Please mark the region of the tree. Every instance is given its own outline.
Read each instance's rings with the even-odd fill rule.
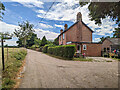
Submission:
[[[105,36],[107,37],[103,37],[99,38],[102,40],[99,42],[103,42],[106,38],[110,38],[110,36]]]
[[[113,31],[114,35],[113,33],[113,37],[118,38],[120,38],[120,28],[115,28],[115,31]]]
[[[4,12],[2,11],[5,11],[5,5],[4,7],[3,3],[0,2],[0,21],[2,17],[3,19],[2,15],[4,15]]]
[[[101,25],[102,24],[101,20],[106,18],[107,17],[113,18],[112,19],[114,22],[115,20],[117,25],[118,23],[118,28],[115,28],[114,37],[120,37],[120,1],[118,2],[91,2],[88,7],[89,11],[90,11],[89,15],[91,19],[92,22],[94,19],[95,23],[96,24]],[[82,7],[87,4],[89,3],[87,2],[80,2],[80,6]]]
[[[31,37],[27,40],[27,47],[30,47],[35,44],[35,39],[37,38],[37,34],[32,33]]]
[[[45,46],[43,45],[47,44],[47,40],[45,36],[42,38],[41,45],[39,46]]]
[[[30,24],[28,21],[24,22],[23,20],[23,23],[18,23],[18,24],[20,28],[16,29],[15,28],[14,34],[21,40],[23,40],[24,46],[25,48],[26,46],[26,41],[29,37],[30,36],[31,36],[34,31],[33,26],[33,24]]]
[[[59,45],[59,38],[57,36],[56,40],[55,38],[53,44],[58,45]]]
[[[17,43],[19,47],[23,47],[24,46],[22,40],[23,39],[17,39],[19,40],[15,43]]]

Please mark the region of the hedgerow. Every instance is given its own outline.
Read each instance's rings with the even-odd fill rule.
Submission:
[[[62,46],[48,47],[47,51],[48,53],[53,55],[62,57],[67,58],[73,58],[75,51],[75,45],[62,45]]]

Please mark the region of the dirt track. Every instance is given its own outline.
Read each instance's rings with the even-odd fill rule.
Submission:
[[[73,61],[67,61],[54,58],[44,54],[43,53],[30,50],[28,50],[28,54],[26,60],[26,68],[24,78],[22,78],[22,82],[21,83],[20,88],[96,88],[94,87],[101,88],[117,88],[118,86],[118,62],[91,62]]]

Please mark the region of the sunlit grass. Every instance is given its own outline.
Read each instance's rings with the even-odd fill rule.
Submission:
[[[4,49],[5,53],[4,51],[5,55],[5,70],[1,73],[3,73],[2,76],[2,82],[3,80],[2,87],[5,88],[13,88],[13,87],[15,84],[15,80],[14,80],[16,77],[17,72],[18,72],[20,67],[21,67],[23,61],[27,53],[26,49],[16,48],[8,48],[8,60],[7,57],[7,48]]]

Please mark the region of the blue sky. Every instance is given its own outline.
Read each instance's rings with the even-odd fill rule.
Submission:
[[[53,6],[50,10],[45,17],[44,16],[45,14],[51,5],[55,0],[2,0],[2,1],[6,8],[5,14],[3,17],[3,21],[0,21],[0,32],[8,32],[13,33],[14,29],[17,28],[18,28],[18,22],[22,22],[27,20],[31,23],[34,24],[35,33],[39,36],[38,37],[42,39],[43,36],[45,35],[47,39],[52,40],[56,38],[59,35],[61,27],[62,29],[64,28],[64,24],[68,24],[69,27],[74,23],[76,22],[76,14],[79,12],[83,13],[82,14],[82,19],[84,23],[85,23],[94,31],[93,36],[93,41],[97,42],[98,41],[100,40],[100,37],[104,36],[108,36],[108,35],[112,36],[113,34],[114,28],[118,26],[108,17],[106,19],[102,20],[102,24],[101,26],[95,25],[95,23],[94,21],[90,21],[90,19],[88,15],[89,14],[89,10],[87,9],[88,5],[85,6],[81,8],[79,5],[79,2],[76,0],[62,0],[58,2],[58,0],[56,0],[56,1]],[[16,42],[17,38],[15,37],[11,40],[6,41],[6,44],[12,45],[16,45]],[[43,17],[45,18],[41,21],[41,17],[42,19]]]

